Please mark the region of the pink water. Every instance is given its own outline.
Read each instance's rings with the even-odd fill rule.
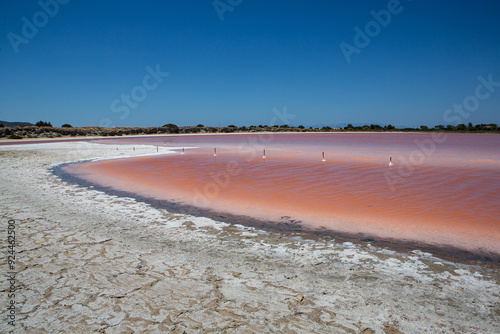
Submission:
[[[186,148],[184,156],[178,150],[173,154],[91,162],[69,165],[64,169],[91,182],[148,197],[191,205],[216,211],[275,221],[287,216],[311,227],[322,227],[341,232],[366,234],[384,238],[422,242],[435,245],[456,247],[466,250],[500,254],[500,135],[464,134],[432,135],[428,134],[387,134],[333,133],[327,134],[225,135],[150,137],[106,140],[106,143],[146,144]],[[388,165],[391,155],[394,163],[392,167]],[[217,146],[217,157],[212,153]],[[266,158],[261,158],[266,148]],[[321,160],[324,151],[326,161]]]

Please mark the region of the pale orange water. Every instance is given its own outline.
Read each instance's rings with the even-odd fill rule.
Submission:
[[[379,237],[422,242],[443,246],[452,246],[467,250],[500,253],[500,135],[459,135],[433,136],[426,134],[281,134],[272,136],[245,135],[160,137],[137,139],[118,139],[106,143],[135,143],[179,147],[198,147],[173,154],[91,162],[69,165],[66,170],[88,181],[148,197],[192,205],[217,211],[277,221],[286,216],[313,227],[324,227],[337,231],[351,233],[362,233]],[[395,163],[392,167],[388,165],[390,155]],[[217,158],[213,154],[213,147],[217,147]],[[326,161],[322,161],[321,152],[325,152]],[[261,157],[266,148],[266,158]]]

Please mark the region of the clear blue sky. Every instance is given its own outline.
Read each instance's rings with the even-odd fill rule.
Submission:
[[[66,122],[76,126],[98,125],[121,126],[155,126],[171,123],[182,125],[234,125],[283,124],[272,109],[295,115],[286,122],[292,125],[383,124],[410,126],[462,123],[500,123],[500,85],[479,89],[481,99],[475,98],[480,76],[500,83],[500,2],[495,0],[459,1],[401,0],[398,7],[391,1],[258,1],[219,0],[219,14],[212,0],[110,1],[73,0],[61,5],[53,17],[45,13],[37,1],[1,1],[0,6],[0,121],[49,121],[57,127]],[[358,42],[358,53],[352,53],[348,63],[341,47],[342,42],[355,47],[356,26],[364,32],[367,24],[370,29],[369,44]],[[389,24],[369,24],[374,18],[370,11],[387,10],[389,6],[393,12]],[[465,101],[473,111],[460,115],[453,111],[447,114],[448,122],[443,119],[446,110]],[[157,81],[148,73],[155,70],[158,64],[161,73]],[[28,28],[33,23],[40,25],[35,33]],[[56,12],[52,4],[47,11]],[[44,4],[56,0],[42,0]]]

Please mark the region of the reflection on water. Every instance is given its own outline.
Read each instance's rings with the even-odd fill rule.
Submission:
[[[500,135],[465,135],[455,134],[436,137],[425,134],[309,134],[188,136],[160,137],[115,139],[117,143],[149,144],[176,147],[197,147],[186,150],[184,155],[175,154],[83,163],[64,167],[70,172],[102,185],[159,199],[181,202],[233,214],[241,214],[263,219],[279,220],[284,215],[311,225],[346,232],[360,232],[382,237],[454,246],[468,250],[483,250],[500,254]],[[394,166],[387,165],[392,155]],[[217,147],[217,158],[213,154],[213,147]],[[261,158],[265,147],[266,159]],[[322,163],[322,152],[327,160]]]

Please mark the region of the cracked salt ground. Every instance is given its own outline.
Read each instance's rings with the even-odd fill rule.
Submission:
[[[208,219],[169,213],[132,199],[113,196],[62,182],[47,170],[52,165],[69,161],[112,157],[118,153],[105,145],[79,144],[79,150],[72,151],[74,143],[54,143],[4,148],[0,146],[2,234],[6,235],[6,218],[11,218],[17,221],[18,255],[17,270],[18,290],[16,296],[18,306],[16,332],[70,332],[74,333],[173,332],[201,333],[206,332],[363,333],[449,333],[496,333],[500,331],[499,277],[497,268],[452,263],[421,252],[399,253],[369,245],[316,241],[261,231],[240,225],[230,225]],[[8,302],[4,280],[0,292],[1,306]],[[6,271],[6,252],[0,254],[2,270]],[[6,332],[11,329],[2,321],[0,331]]]

